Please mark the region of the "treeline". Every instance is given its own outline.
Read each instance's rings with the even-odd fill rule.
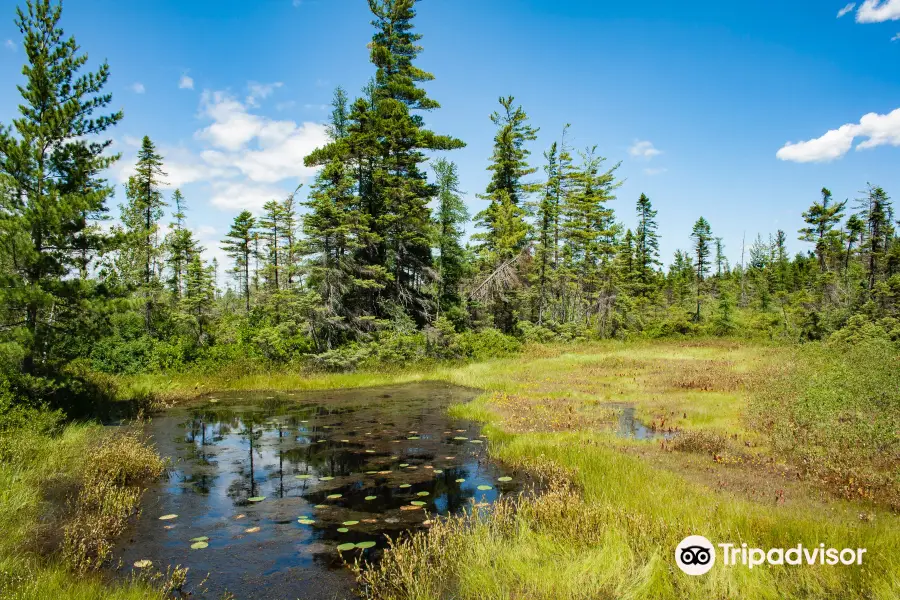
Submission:
[[[610,164],[594,146],[576,150],[568,143],[568,125],[539,158],[529,154],[540,133],[513,97],[503,97],[490,119],[495,129],[484,212],[468,215],[455,164],[441,154],[464,146],[463,141],[427,129],[423,115],[440,107],[421,86],[434,77],[416,66],[420,37],[413,29],[415,0],[369,0],[375,32],[370,44],[374,75],[355,100],[339,87],[334,95],[326,145],[306,157],[305,165],[319,168],[309,188],[269,202],[257,216],[246,210],[236,216],[221,245],[231,258],[230,266],[211,263],[185,222],[189,201],[178,191],[165,195],[165,159],[145,136],[115,227],[103,228],[113,190],[102,175],[114,160],[103,135],[122,118],[122,113],[100,115],[112,99],[103,91],[110,69],[79,75],[86,59],[58,27],[60,7],[31,1],[18,17],[28,59],[19,117],[0,131],[0,261],[4,368],[36,377],[56,373],[75,359],[88,360],[90,368],[117,373],[182,368],[198,362],[207,368],[247,358],[279,363],[301,360],[332,368],[433,357],[476,357],[513,351],[519,342],[701,334],[779,337],[794,341],[822,339],[832,334],[900,339],[900,244],[890,197],[872,185],[854,205],[835,201],[828,190],[805,213],[800,239],[811,244],[809,252],[788,256],[785,231],[741,243],[741,263],[729,265],[724,242],[702,216],[684,238],[691,243],[664,268],[659,252],[658,213],[644,194],[630,207],[617,197],[619,164]],[[635,211],[637,227],[626,229],[613,208]],[[464,232],[473,217],[478,231],[466,242]],[[168,208],[172,223],[162,225]]]

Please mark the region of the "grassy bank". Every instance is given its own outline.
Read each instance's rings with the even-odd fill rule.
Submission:
[[[900,451],[896,434],[900,427],[900,378],[896,351],[886,347],[830,348],[819,344],[798,348],[712,340],[684,342],[599,343],[580,346],[531,346],[521,356],[478,363],[343,374],[221,372],[215,375],[140,376],[121,381],[136,392],[155,390],[171,402],[228,390],[311,390],[437,380],[486,390],[474,403],[452,409],[456,415],[485,421],[495,457],[525,469],[552,470],[557,482],[552,492],[537,500],[500,504],[490,518],[472,517],[440,523],[428,533],[399,544],[378,569],[360,574],[375,598],[892,598],[900,596],[900,530],[896,513]],[[681,574],[672,561],[675,545],[688,534],[702,534],[716,542],[746,543],[754,547],[828,546],[869,549],[862,567],[808,567],[720,568],[699,579]],[[654,429],[682,432],[671,442],[642,443],[619,439],[607,432],[616,415],[609,403],[633,404],[638,417]]]
[[[114,585],[97,574],[96,568],[109,558],[112,544],[136,509],[145,482],[159,475],[163,464],[155,452],[142,441],[139,430],[111,432],[97,424],[62,424],[57,414],[29,410],[28,420],[0,427],[0,542],[0,597],[19,600],[44,600],[51,598],[82,600],[115,600],[160,599],[166,597],[165,585],[157,581],[136,581]]]

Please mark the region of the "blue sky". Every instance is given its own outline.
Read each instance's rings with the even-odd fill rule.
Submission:
[[[619,219],[631,227],[636,198],[643,192],[650,196],[659,212],[662,258],[667,265],[675,249],[688,247],[691,225],[703,214],[723,239],[732,262],[739,262],[741,239],[785,229],[793,252],[807,247],[796,239],[802,213],[827,185],[839,199],[856,198],[870,181],[900,198],[900,109],[900,61],[900,0],[865,0],[851,7],[841,0],[607,2],[600,0],[422,0],[416,29],[425,36],[419,65],[437,76],[427,89],[444,107],[425,117],[431,128],[463,139],[469,146],[447,155],[458,164],[472,214],[485,207],[475,196],[486,187],[493,132],[489,117],[501,95],[514,95],[542,131],[532,147],[535,164],[566,123],[572,123],[570,141],[579,148],[594,144],[611,162],[622,161],[620,175],[626,180],[614,205]],[[121,195],[139,137],[150,134],[166,157],[170,183],[180,186],[189,203],[189,222],[212,254],[222,257],[217,244],[240,208],[258,209],[265,200],[282,197],[313,174],[302,166],[302,157],[323,140],[328,101],[337,84],[356,94],[372,73],[366,45],[372,34],[365,0],[155,0],[151,3],[114,0],[65,0],[62,26],[90,54],[92,64],[107,58],[112,71],[109,89],[126,116],[112,134],[124,158],[110,175]],[[23,52],[13,18],[16,1],[0,0],[0,122],[8,124],[15,115]]]

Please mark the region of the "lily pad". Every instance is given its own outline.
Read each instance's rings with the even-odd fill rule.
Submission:
[[[454,481],[457,483],[464,483],[465,481],[465,479],[463,478],[459,478]]]
[[[374,547],[377,543],[374,541],[365,541],[355,544],[356,549],[357,548],[362,549],[366,549]]]
[[[426,503],[422,501],[412,501],[410,504],[413,506],[418,506],[416,507],[424,506],[427,504]]]
[[[262,529],[258,526],[256,526],[245,529],[245,533],[255,533],[260,531]]]
[[[423,497],[428,496],[430,495],[428,491],[421,491],[417,493],[417,496]]]
[[[200,549],[204,549],[208,547],[208,543],[204,541],[200,541],[196,542],[191,545],[191,549],[197,550]]]
[[[134,562],[133,565],[136,569],[137,568],[141,569],[151,567],[153,562],[147,559],[143,559]]]
[[[319,480],[322,481],[329,481],[334,479],[334,477],[332,476],[322,476],[324,477],[319,477]]]
[[[336,493],[338,494],[331,494],[326,497],[328,499],[338,499],[342,497],[342,494]]]
[[[345,527],[336,528],[339,533],[348,533],[349,531],[349,529]]]
[[[411,486],[411,484],[405,484],[407,483],[399,485],[400,488],[410,488]]]
[[[452,439],[460,441],[464,441],[468,440],[468,438],[460,436],[457,436]]]
[[[175,519],[179,516],[176,514],[168,514],[159,517],[159,520],[170,520]]]
[[[193,542],[208,542],[210,538],[207,536],[199,536],[201,537],[196,537],[191,539],[190,541]]]
[[[266,499],[266,497],[262,496],[257,496],[253,497],[247,498],[248,502],[257,503],[262,501]]]
[[[470,440],[469,439],[470,443],[478,444],[482,444],[483,442],[483,440],[477,439],[472,439],[474,440]]]
[[[340,552],[343,552],[355,549],[356,548],[356,544],[352,543],[344,543],[337,546],[337,550]]]
[[[410,440],[418,440],[421,438],[418,436],[411,436],[406,439]]]
[[[364,499],[367,501],[371,501],[377,499],[377,496],[366,496]]]
[[[316,505],[315,504],[314,508],[321,509],[330,508],[328,505],[320,504]]]
[[[298,523],[302,525],[312,525],[316,522],[312,519],[298,519]]]
[[[499,477],[498,480],[500,482],[508,482],[512,481],[512,477],[506,476],[502,477]]]
[[[368,449],[364,451],[367,453],[375,453],[375,450]]]
[[[295,478],[298,479],[302,480],[311,479],[312,477],[312,475],[306,474],[301,474],[299,475],[295,475]]]
[[[432,472],[435,474],[442,474],[443,472],[444,471],[440,469],[436,469]]]
[[[488,491],[493,489],[492,486],[488,485],[481,485],[477,486],[477,489],[481,491]]]
[[[399,467],[404,468],[409,466],[409,464],[407,463],[401,463],[399,466]]]
[[[359,521],[354,520],[350,520],[342,523],[342,525],[347,527],[357,525],[359,524]]]

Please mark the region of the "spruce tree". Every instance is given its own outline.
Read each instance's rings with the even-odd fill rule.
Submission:
[[[255,219],[249,211],[244,210],[235,218],[230,230],[222,242],[222,249],[235,261],[234,272],[241,286],[241,292],[245,300],[245,308],[248,315],[250,311],[250,264],[254,251],[254,242],[256,238]]]
[[[709,270],[710,248],[710,243],[713,238],[710,225],[705,218],[700,217],[694,226],[691,236],[694,242],[694,266],[696,278],[696,306],[695,321],[699,322],[701,318],[701,290],[703,281]]]
[[[828,238],[834,233],[833,226],[841,221],[846,201],[832,204],[832,193],[826,188],[821,189],[822,201],[813,203],[809,210],[803,213],[803,219],[809,226],[800,230],[800,239],[815,244],[815,251],[822,274],[827,270],[826,257],[828,245]]]
[[[659,265],[659,238],[657,232],[658,225],[656,221],[657,211],[653,209],[650,199],[643,192],[637,201],[636,208],[638,223],[634,237],[635,251],[638,275],[641,285],[642,294],[647,294],[651,286],[655,267]]]
[[[186,202],[180,190],[176,189],[171,197],[175,208],[174,219],[170,226],[170,231],[166,238],[165,244],[167,252],[167,262],[169,267],[170,275],[168,282],[171,291],[177,301],[183,294],[186,269],[192,255],[196,250],[196,242],[191,231],[185,227],[186,209]]]
[[[461,243],[465,225],[470,217],[460,191],[457,166],[452,162],[440,157],[433,165],[437,190],[437,207],[435,219],[437,257],[436,264],[439,277],[438,284],[438,308],[445,313],[457,311],[461,302],[460,287],[464,272],[465,253]]]
[[[113,192],[101,175],[119,156],[105,154],[111,142],[102,135],[122,118],[122,112],[102,114],[112,99],[102,91],[109,77],[109,67],[104,61],[94,73],[81,73],[87,61],[73,38],[65,38],[59,24],[62,6],[45,0],[28,0],[24,9],[17,9],[16,24],[23,36],[27,61],[22,72],[26,81],[18,88],[22,97],[18,115],[9,127],[0,127],[0,184],[6,190],[0,194],[0,232],[5,254],[16,258],[8,262],[0,292],[6,335],[12,335],[23,347],[23,370],[31,375],[53,369],[57,348],[87,307],[85,279],[88,264],[102,242],[91,222],[105,212],[105,201]]]

